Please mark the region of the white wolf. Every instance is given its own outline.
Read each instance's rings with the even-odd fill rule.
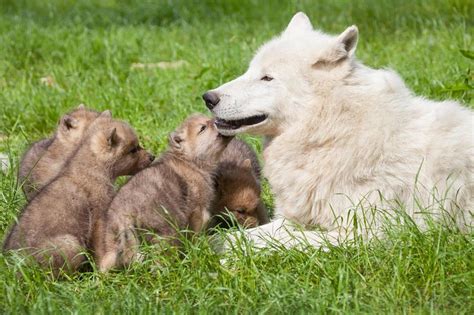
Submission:
[[[269,224],[248,231],[247,235],[257,247],[268,245],[260,236],[269,235],[289,247],[300,243],[302,238],[316,247],[326,240],[337,243],[352,236],[354,214],[360,215],[371,226],[379,226],[382,219],[377,213],[394,214],[395,209],[401,209],[421,226],[426,225],[424,211],[439,219],[445,213],[464,230],[472,228],[474,203],[474,113],[454,101],[434,102],[413,95],[394,71],[371,69],[361,64],[354,56],[358,39],[358,29],[353,25],[336,37],[314,30],[308,17],[303,13],[297,13],[282,34],[261,47],[243,75],[203,95],[206,104],[216,117],[216,124],[222,134],[229,135],[243,132],[266,136],[266,146],[264,150],[264,174],[268,179],[275,196],[275,211],[278,219]],[[323,234],[312,231],[298,231],[290,221],[306,226],[318,226],[325,230]],[[363,235],[372,233],[362,230]]]

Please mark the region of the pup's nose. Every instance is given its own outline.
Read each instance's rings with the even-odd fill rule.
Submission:
[[[209,110],[211,110],[219,103],[220,99],[217,94],[217,93],[208,91],[210,92],[207,92],[202,96]]]

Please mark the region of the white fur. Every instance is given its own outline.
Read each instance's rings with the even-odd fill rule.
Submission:
[[[9,167],[9,159],[7,155],[2,153],[0,153],[0,170],[6,173],[8,171]]]
[[[353,225],[353,214],[364,215],[371,225],[380,226],[381,216],[363,210],[376,208],[379,215],[383,209],[390,217],[396,209],[402,209],[421,226],[425,225],[425,215],[418,214],[422,210],[429,211],[436,220],[447,214],[455,219],[462,229],[472,228],[474,204],[474,113],[453,101],[434,102],[413,95],[395,71],[368,68],[354,58],[358,34],[356,26],[350,27],[338,36],[332,36],[313,29],[307,15],[297,13],[284,32],[261,47],[242,76],[213,90],[221,99],[213,111],[216,117],[227,120],[236,120],[255,115],[268,115],[267,119],[259,124],[220,132],[228,134],[243,132],[266,136],[266,147],[264,151],[264,173],[269,181],[275,196],[276,216],[305,225],[319,226],[328,231],[325,236],[334,235],[346,240]],[[247,235],[256,242],[263,233],[281,240],[286,240],[289,234],[281,229],[288,220],[278,220],[268,225],[250,230]],[[305,234],[315,246],[320,241],[313,231]],[[271,81],[260,80],[264,76],[274,77]]]

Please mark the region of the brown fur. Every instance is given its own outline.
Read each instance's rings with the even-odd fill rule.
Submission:
[[[177,244],[176,237],[179,229],[189,229],[198,233],[204,228],[210,215],[208,211],[214,196],[213,172],[217,166],[217,162],[229,139],[218,134],[212,121],[203,115],[194,115],[189,118],[174,132],[170,136],[170,147],[157,162],[130,179],[128,183],[121,188],[108,209],[97,223],[94,235],[93,247],[95,251],[95,257],[100,271],[106,271],[114,267],[126,266],[136,258],[138,241],[137,234],[143,231],[151,232],[156,235],[145,237],[148,242],[158,243],[162,237],[171,239],[172,243]]]
[[[30,202],[23,211],[7,237],[4,246],[4,250],[15,250],[20,249],[30,255],[43,266],[50,266],[56,274],[62,267],[67,271],[76,271],[85,260],[84,250],[89,246],[92,224],[100,212],[107,208],[114,195],[113,182],[119,174],[138,172],[137,164],[142,168],[152,163],[152,155],[139,149],[138,140],[133,130],[125,123],[112,120],[110,112],[106,111],[99,116],[90,126],[77,150],[55,179],[44,187]]]
[[[31,200],[41,189],[58,175],[65,164],[77,148],[85,133],[90,124],[98,117],[99,113],[95,111],[87,109],[81,104],[77,109],[61,117],[58,127],[53,137],[40,140],[32,145],[30,147],[22,157],[19,168],[18,179],[27,199]]]
[[[245,227],[254,227],[269,222],[266,208],[260,198],[261,191],[260,180],[260,166],[256,154],[245,142],[235,139],[229,143],[220,160],[216,176],[217,194],[211,213],[215,216],[214,225],[221,224],[225,219],[225,214],[227,210],[236,218],[237,222]]]

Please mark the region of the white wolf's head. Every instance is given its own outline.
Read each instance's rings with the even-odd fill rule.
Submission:
[[[247,71],[241,76],[213,90],[206,92],[203,96],[207,106],[216,117],[216,125],[222,134],[231,135],[241,132],[272,136],[279,134],[289,124],[298,123],[298,116],[308,114],[307,107],[316,103],[318,98],[322,99],[349,75],[353,66],[354,54],[358,37],[358,31],[355,26],[351,26],[338,36],[331,36],[318,31],[314,30],[309,19],[305,14],[300,12],[295,15],[283,33],[261,47],[251,62]]]

